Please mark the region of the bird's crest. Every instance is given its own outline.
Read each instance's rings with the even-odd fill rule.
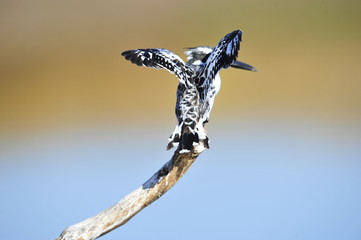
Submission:
[[[210,54],[213,50],[213,47],[207,46],[200,46],[196,47],[186,48],[185,54],[187,55],[187,63],[189,64],[200,65],[205,62]]]

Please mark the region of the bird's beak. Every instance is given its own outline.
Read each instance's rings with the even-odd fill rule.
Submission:
[[[234,61],[231,65],[231,67],[240,69],[247,70],[255,72],[257,72],[257,69],[254,67],[248,64],[238,61]]]

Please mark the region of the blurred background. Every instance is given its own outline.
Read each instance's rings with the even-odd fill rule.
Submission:
[[[226,34],[236,29],[244,31],[238,59],[259,68],[257,73],[231,69],[221,71],[222,88],[217,98],[207,130],[211,141],[211,148],[203,153],[179,183],[161,198],[120,228],[106,235],[102,239],[213,239],[361,239],[361,27],[361,1],[321,0],[289,1],[285,0],[203,1],[146,0],[100,1],[28,1],[0,1],[0,192],[0,215],[1,235],[3,239],[54,239],[68,226],[92,216],[116,203],[119,199],[142,184],[170,158],[173,152],[164,149],[176,123],[174,110],[177,79],[167,72],[137,67],[118,55],[125,50],[139,48],[167,48],[185,59],[182,48],[203,45],[214,46]]]

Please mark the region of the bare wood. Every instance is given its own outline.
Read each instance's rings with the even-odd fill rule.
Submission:
[[[175,185],[178,180],[184,175],[199,155],[204,149],[203,143],[200,143],[195,151],[188,153],[180,153],[178,148],[174,153],[173,158],[164,165],[148,180],[141,186],[126,196],[113,206],[101,212],[95,216],[73,225],[64,230],[56,240],[93,240],[123,225],[139,212],[150,204],[155,201]]]

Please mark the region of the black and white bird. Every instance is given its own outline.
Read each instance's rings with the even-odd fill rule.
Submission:
[[[201,47],[188,48],[185,52],[187,56],[187,61],[186,63],[178,56],[168,50],[160,48],[150,49],[140,49],[124,51],[121,55],[136,65],[160,69],[165,69],[178,77],[179,82],[177,90],[177,98],[175,111],[178,123],[173,133],[170,137],[167,150],[178,145],[181,153],[191,152],[195,147],[209,147],[208,138],[204,129],[204,124],[208,122],[213,105],[215,97],[220,89],[221,81],[219,75],[219,71],[223,68],[233,67],[253,71],[257,71],[254,67],[242,62],[236,61],[241,40],[242,34],[241,30],[236,30],[223,37],[216,47],[200,46]]]

